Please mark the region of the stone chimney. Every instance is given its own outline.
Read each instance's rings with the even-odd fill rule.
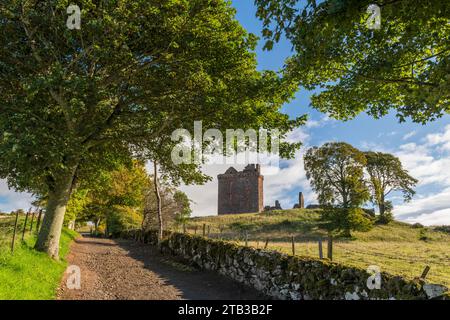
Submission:
[[[298,207],[301,208],[305,208],[304,201],[304,197],[302,192],[299,192],[299,200]]]

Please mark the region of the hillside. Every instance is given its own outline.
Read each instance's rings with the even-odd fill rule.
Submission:
[[[357,232],[352,233],[353,239],[335,239],[333,250],[333,261],[345,264],[366,268],[371,265],[378,265],[382,271],[411,278],[420,276],[426,265],[432,267],[426,279],[431,282],[443,284],[450,287],[450,235],[445,233],[436,231],[431,228],[418,228],[409,224],[395,221],[387,225],[377,225],[370,231],[365,233]],[[296,255],[318,257],[318,238],[326,239],[326,232],[320,229],[319,210],[295,209],[267,213],[217,216],[192,218],[186,225],[186,232],[202,234],[204,223],[206,233],[210,232],[210,236],[244,243],[247,234],[248,240],[248,245],[262,248],[268,238],[268,249],[292,253],[291,239],[294,235]],[[326,240],[323,244],[324,255],[326,255],[327,245]]]

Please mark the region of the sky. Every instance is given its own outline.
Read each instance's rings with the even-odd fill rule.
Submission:
[[[404,166],[419,182],[416,189],[417,193],[411,202],[403,203],[400,195],[395,194],[390,199],[394,204],[394,214],[397,219],[412,223],[418,222],[427,225],[435,225],[450,224],[450,114],[425,126],[411,122],[399,123],[393,114],[377,120],[363,114],[351,121],[343,122],[334,120],[310,107],[310,97],[313,93],[301,89],[293,101],[283,107],[283,111],[292,117],[307,114],[310,119],[306,125],[294,131],[289,138],[293,141],[300,141],[304,144],[292,160],[282,161],[280,171],[275,175],[264,175],[264,205],[272,205],[278,199],[284,209],[292,208],[297,201],[299,191],[304,193],[306,204],[316,203],[316,197],[306,177],[303,165],[303,154],[310,146],[319,146],[328,141],[344,141],[362,150],[372,150],[392,153],[400,158]],[[204,165],[204,172],[215,178],[204,186],[182,186],[181,189],[186,192],[193,202],[193,216],[217,215],[217,175],[224,172],[230,166],[216,165]],[[263,41],[262,39],[256,51],[259,70],[280,70],[286,58],[291,55],[291,45],[284,40],[277,44],[271,52],[262,51]],[[249,32],[259,35],[262,28],[261,22],[255,17],[256,9],[253,4],[253,0],[235,0],[231,2],[237,11],[236,17]],[[4,180],[0,180],[0,211],[5,212],[29,206],[32,199],[31,195],[10,190]],[[241,170],[244,166],[236,165],[236,169]]]
[[[400,158],[404,166],[419,182],[416,189],[417,193],[411,202],[403,203],[401,195],[395,194],[390,198],[395,206],[394,215],[400,220],[412,223],[419,222],[426,225],[450,224],[450,121],[449,115],[424,126],[410,122],[399,123],[394,113],[378,120],[362,114],[353,120],[344,122],[334,120],[310,107],[310,97],[314,92],[300,90],[292,102],[284,106],[283,111],[292,117],[307,114],[309,118],[307,125],[298,129],[291,134],[291,139],[302,141],[303,145],[294,160],[282,161],[280,173],[273,175],[264,175],[264,205],[274,205],[275,200],[279,200],[284,209],[292,208],[297,201],[299,192],[303,191],[306,204],[316,203],[316,196],[309,185],[303,166],[303,154],[310,146],[319,146],[328,141],[344,141],[362,150],[373,150],[392,153]],[[215,179],[205,186],[186,186],[182,188],[194,202],[194,215],[215,215],[217,211],[217,174],[225,172],[228,166],[206,165],[203,169]],[[264,40],[261,40],[256,51],[259,69],[279,71],[283,66],[285,59],[291,55],[291,44],[284,39],[269,52],[262,50]],[[256,10],[252,0],[235,0],[231,2],[237,11],[236,17],[248,32],[261,36],[262,24],[255,16]],[[244,166],[235,166],[240,171]]]

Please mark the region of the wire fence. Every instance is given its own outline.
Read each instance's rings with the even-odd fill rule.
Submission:
[[[215,239],[235,242],[241,245],[262,249],[277,251],[295,255],[304,256],[323,259],[324,258],[338,262],[349,263],[357,265],[363,265],[367,262],[380,263],[387,263],[391,265],[402,264],[395,267],[404,271],[417,272],[413,270],[429,264],[439,268],[450,264],[449,256],[442,252],[431,255],[423,256],[418,255],[417,249],[412,251],[410,256],[404,253],[402,245],[394,244],[384,251],[379,246],[372,247],[365,243],[343,242],[336,240],[325,235],[315,235],[311,237],[306,237],[300,234],[290,234],[284,233],[283,236],[278,235],[274,238],[270,238],[270,235],[258,232],[258,230],[245,230],[228,226],[207,225],[206,223],[200,226],[198,225],[185,225],[179,226],[173,231],[188,233]],[[409,249],[409,243],[402,244]]]
[[[9,250],[13,253],[16,245],[21,241],[24,241],[29,234],[37,233],[39,231],[42,215],[42,210],[38,211],[32,211],[31,209],[26,213],[21,213],[17,212],[14,214],[4,215],[0,215],[0,250],[4,251],[9,248]]]

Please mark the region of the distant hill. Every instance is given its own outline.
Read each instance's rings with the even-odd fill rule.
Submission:
[[[359,232],[353,232],[353,239],[334,239],[333,260],[340,263],[366,268],[371,265],[377,265],[384,271],[412,278],[420,276],[425,266],[429,265],[431,269],[426,279],[431,282],[440,283],[450,287],[450,234],[446,233],[447,228],[431,228],[394,221],[387,225],[375,225],[371,231],[365,233]],[[295,250],[297,255],[318,257],[318,238],[326,239],[326,231],[322,229],[319,219],[321,209],[291,209],[258,214],[251,214],[229,215],[191,218],[186,225],[187,232],[202,234],[204,223],[206,234],[210,230],[210,237],[220,238],[243,243],[248,237],[248,245],[260,248],[269,240],[268,249],[291,253],[291,240],[293,235],[295,240]],[[325,240],[322,247],[326,256],[327,245]]]

